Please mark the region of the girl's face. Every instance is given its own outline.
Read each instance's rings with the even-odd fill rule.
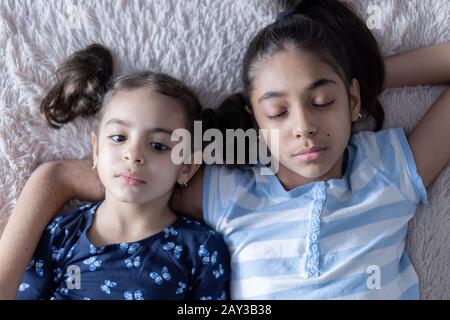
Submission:
[[[279,143],[279,153],[278,157],[279,165],[278,177],[287,189],[318,180],[324,180],[341,177],[342,169],[343,155],[351,134],[351,122],[357,120],[360,108],[359,86],[357,80],[353,81],[348,91],[343,81],[329,65],[321,61],[318,56],[308,52],[294,49],[288,49],[277,53],[270,58],[261,60],[256,66],[252,92],[250,96],[253,116],[260,129],[279,129],[279,141],[266,141],[271,151],[275,143]],[[298,154],[315,147],[321,148],[320,153],[311,154],[307,156]]]
[[[171,150],[178,142],[171,142],[172,131],[179,128],[186,128],[186,117],[183,109],[175,99],[144,89],[138,89],[130,91],[117,92],[105,107],[100,125],[98,139],[93,133],[94,160],[97,164],[98,175],[106,190],[106,195],[110,194],[119,201],[128,203],[141,204],[165,197],[169,198],[176,182],[183,184],[195,173],[194,166],[186,165],[175,165],[171,159]]]

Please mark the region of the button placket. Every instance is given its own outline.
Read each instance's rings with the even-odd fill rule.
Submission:
[[[309,226],[308,231],[307,258],[307,262],[306,269],[308,278],[319,277],[320,275],[319,263],[320,261],[320,217],[325,201],[326,195],[324,182],[319,182],[314,188],[313,192],[314,198],[313,209],[310,218]]]

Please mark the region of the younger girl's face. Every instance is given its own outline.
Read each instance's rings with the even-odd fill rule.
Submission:
[[[357,120],[360,109],[359,87],[357,81],[353,80],[349,93],[343,81],[333,69],[316,55],[309,52],[292,49],[288,49],[277,53],[270,58],[260,61],[256,66],[251,96],[252,112],[259,129],[279,129],[279,141],[266,141],[270,150],[274,150],[274,144],[278,142],[279,150],[278,160],[279,164],[278,176],[287,190],[317,180],[324,180],[341,177],[342,171],[343,155],[351,134],[351,122]],[[321,148],[321,151],[307,155],[299,155],[311,148]],[[273,156],[278,156],[272,152]]]
[[[135,89],[137,90],[117,92],[106,106],[100,125],[98,138],[93,137],[94,147],[94,159],[97,163],[99,177],[106,189],[106,195],[110,194],[119,201],[128,203],[141,204],[165,197],[169,197],[177,180],[183,184],[183,165],[175,165],[171,159],[171,150],[178,142],[171,142],[172,131],[179,128],[186,128],[186,118],[182,108],[175,99],[143,89]]]

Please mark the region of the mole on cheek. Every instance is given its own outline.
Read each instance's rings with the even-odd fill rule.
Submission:
[[[328,137],[330,137],[330,134],[327,134]]]

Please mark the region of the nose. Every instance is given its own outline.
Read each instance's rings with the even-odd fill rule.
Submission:
[[[123,157],[127,162],[131,162],[133,164],[143,165],[145,161],[144,162],[144,158],[142,154],[136,146],[130,146],[130,148],[125,152]]]
[[[318,129],[316,125],[314,124],[313,117],[308,110],[305,110],[305,108],[299,107],[294,115],[295,117],[295,124],[293,130],[293,136],[296,138],[308,138],[313,137],[317,133]]]

